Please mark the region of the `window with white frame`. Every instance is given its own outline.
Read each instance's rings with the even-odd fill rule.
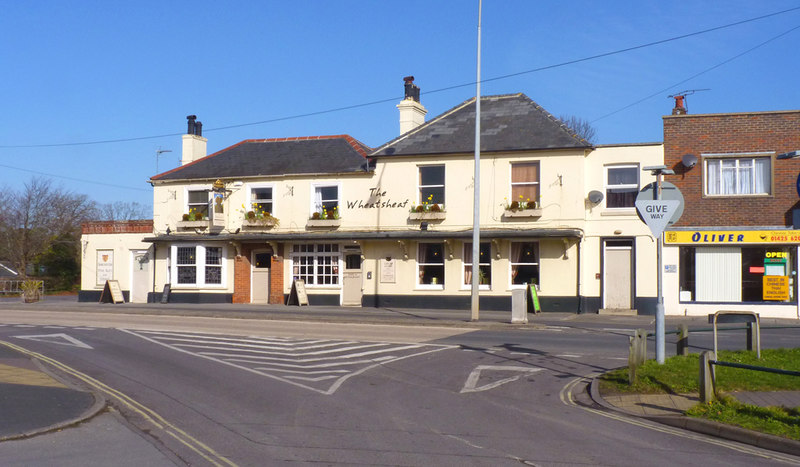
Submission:
[[[445,165],[432,165],[430,166],[419,166],[419,205],[429,204],[431,205],[435,204],[442,205],[445,203]]]
[[[209,214],[209,195],[210,191],[207,189],[189,189],[187,192],[187,212],[193,212],[197,214],[202,214],[202,218],[208,218]]]
[[[629,164],[625,165],[610,165],[605,167],[606,171],[606,194],[605,199],[607,208],[634,208],[636,197],[639,191],[640,171],[638,164]]]
[[[319,213],[321,218],[326,219],[333,219],[339,217],[339,189],[338,185],[314,185],[314,204],[313,211]]]
[[[211,286],[224,286],[224,247],[197,245],[172,245],[173,282],[180,286],[192,286],[196,287]]]
[[[511,197],[509,201],[509,206],[512,206],[515,202],[519,205],[523,205],[527,208],[534,208],[539,204],[540,188],[540,180],[539,161],[535,162],[520,162],[511,164]]]
[[[724,157],[708,157],[704,158],[705,170],[705,195],[768,195],[771,191],[771,157],[751,157],[730,158]]]
[[[306,286],[336,286],[340,285],[339,268],[341,258],[338,244],[294,244],[290,256],[293,278],[303,280]]]
[[[423,286],[433,286],[436,288],[443,288],[444,284],[444,247],[443,243],[419,243],[418,248],[417,266],[418,278],[418,285]]]
[[[511,265],[511,281],[512,287],[521,285],[532,284],[539,284],[539,246],[537,242],[511,242],[510,267]]]
[[[479,270],[479,286],[487,288],[491,285],[491,244],[487,242],[481,242],[479,248],[479,260],[478,264]],[[470,286],[472,282],[473,259],[473,244],[470,242],[464,242],[464,285]]]
[[[258,213],[271,214],[273,213],[273,187],[250,187],[250,204],[249,209]]]

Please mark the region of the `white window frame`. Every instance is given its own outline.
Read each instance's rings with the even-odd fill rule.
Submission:
[[[423,290],[444,290],[444,286],[446,282],[446,266],[445,254],[447,246],[444,242],[438,242],[435,241],[431,242],[418,242],[417,246],[416,261],[416,265],[415,269],[416,273],[415,278],[416,288]],[[437,266],[442,265],[442,283],[434,284],[420,284],[420,266]],[[420,250],[423,245],[428,245],[431,244],[437,244],[442,246],[442,254],[441,263],[421,263],[420,258]]]
[[[314,278],[314,283],[305,282],[305,287],[311,289],[325,289],[338,290],[342,288],[342,273],[343,269],[342,258],[342,254],[343,246],[337,243],[297,243],[288,246],[289,250],[290,268],[292,279],[298,279],[302,277],[295,274],[295,263],[298,257],[312,257],[311,272]],[[319,261],[321,257],[332,257],[334,262],[331,266],[333,270],[331,275],[324,275],[327,277],[336,277],[336,284],[319,284],[317,271],[320,266]],[[319,251],[321,246],[326,246],[331,245],[336,246],[337,251]],[[297,249],[309,248],[313,248],[313,251],[294,251]]]
[[[310,213],[319,212],[322,214],[322,206],[316,202],[316,193],[319,188],[334,187],[337,189],[337,195],[336,204],[339,215],[341,216],[342,212],[342,203],[341,199],[342,195],[342,191],[341,182],[319,182],[315,183],[312,183],[310,188]]]
[[[509,204],[515,201],[521,201],[514,197],[514,186],[537,186],[538,198],[539,199],[531,200],[536,205],[541,206],[541,198],[542,194],[541,183],[541,171],[542,165],[540,160],[523,160],[519,161],[516,161],[509,163],[509,194],[507,199]],[[520,165],[522,164],[536,164],[538,179],[534,182],[513,182],[513,171],[514,165]]]
[[[189,203],[189,193],[195,191],[207,191],[207,206],[205,219],[210,219],[213,214],[212,213],[213,210],[211,206],[212,194],[212,185],[189,185],[184,188],[184,202],[183,211],[181,215],[189,212],[189,211],[193,205]]]
[[[223,245],[213,245],[198,243],[181,243],[171,245],[170,252],[170,260],[171,276],[170,281],[174,289],[223,289],[227,288],[227,248]],[[183,247],[195,247],[195,257],[196,279],[195,283],[179,283],[178,267],[183,265],[178,265],[178,249]],[[220,266],[221,284],[216,284],[213,283],[205,284],[206,253],[206,248],[220,248],[221,262]]]
[[[446,168],[445,164],[426,164],[426,165],[417,165],[417,182],[418,186],[417,191],[418,204],[421,205],[428,202],[426,199],[422,199],[422,192],[423,188],[442,188],[442,195],[443,201],[440,203],[433,202],[428,204],[439,204],[443,209],[447,200],[446,193]],[[441,184],[429,185],[421,185],[421,170],[425,168],[429,168],[432,167],[443,167],[443,179]]]
[[[754,197],[759,197],[772,196],[774,189],[774,172],[775,161],[773,152],[758,152],[756,153],[705,154],[702,154],[703,162],[703,195],[707,197],[739,197],[743,196]],[[752,161],[752,165],[749,169],[751,173],[750,177],[751,181],[751,188],[754,192],[746,193],[722,193],[722,160],[735,160],[736,162],[734,169],[735,175],[734,187],[738,192],[740,170],[739,163],[743,160],[748,160]],[[769,180],[766,192],[755,193],[756,175],[756,159],[769,159]],[[710,163],[716,163],[720,165],[719,172],[719,182],[718,193],[710,193],[709,187]]]
[[[513,284],[513,265],[536,265],[539,271],[539,282],[537,290],[541,290],[542,285],[541,282],[542,277],[541,260],[541,242],[534,240],[510,240],[508,247],[508,262],[509,266],[508,273],[508,282],[510,286],[510,289],[524,289],[528,284]],[[519,263],[513,261],[513,243],[533,243],[537,245],[536,249],[538,256],[537,261],[533,263]]]
[[[641,185],[641,171],[638,163],[622,163],[620,164],[610,164],[604,166],[604,204],[606,209],[613,211],[628,211],[635,212],[635,206],[615,207],[608,207],[608,193],[609,189],[618,188],[635,188],[638,193]],[[637,180],[636,184],[609,184],[609,169],[634,169],[637,175]]]
[[[467,262],[464,258],[466,258],[468,249],[471,254],[472,246],[472,242],[463,242],[462,247],[463,253],[462,260],[462,289],[471,289],[471,281],[466,284],[466,270],[472,267],[473,262]],[[478,265],[481,266],[488,266],[490,270],[489,284],[479,284],[479,290],[491,290],[492,280],[492,253],[491,255],[492,247],[491,241],[481,241],[480,244],[489,246],[489,253],[488,262],[480,262],[480,258]]]
[[[270,201],[272,205],[272,210],[268,212],[275,217],[275,210],[276,206],[275,197],[276,190],[275,188],[275,184],[271,183],[254,183],[252,184],[246,184],[246,206],[245,214],[249,211],[253,210],[252,206],[255,201],[252,196],[252,190],[257,189],[263,189],[267,188],[272,189],[272,197]]]

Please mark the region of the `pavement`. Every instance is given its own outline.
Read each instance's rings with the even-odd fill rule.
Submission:
[[[431,326],[460,326],[484,329],[505,329],[571,325],[582,327],[618,325],[650,327],[654,319],[650,316],[617,316],[581,315],[570,313],[543,313],[530,316],[528,324],[511,324],[509,312],[481,312],[480,322],[470,321],[469,311],[459,310],[432,310],[323,307],[289,307],[281,305],[262,306],[221,304],[115,304],[77,303],[74,297],[53,297],[33,305],[20,303],[18,299],[0,298],[0,309],[37,309],[55,311],[85,311],[143,314],[159,314],[205,316],[252,319],[302,320]],[[0,441],[18,439],[55,431],[87,420],[104,411],[107,403],[100,395],[81,389],[48,369],[36,360],[0,343]],[[684,412],[699,401],[698,394],[646,394],[602,395],[595,379],[588,388],[593,402],[608,410],[714,436],[733,440],[772,450],[800,456],[800,442],[756,432],[711,421],[687,417]],[[742,402],[762,406],[800,407],[800,391],[744,392],[731,394]],[[667,327],[683,323],[708,326],[706,317],[667,317]],[[762,324],[798,325],[797,320],[762,320]]]

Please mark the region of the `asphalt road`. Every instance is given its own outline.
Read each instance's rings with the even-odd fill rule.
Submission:
[[[43,355],[70,381],[102,392],[124,419],[104,418],[42,438],[74,436],[101,452],[105,445],[101,434],[128,434],[132,453],[147,453],[149,465],[273,465],[288,463],[303,465],[638,465],[745,465],[800,464],[800,459],[606,412],[593,405],[585,393],[585,377],[626,364],[629,328],[580,324],[508,330],[396,326],[338,326],[333,323],[271,322],[210,318],[58,314],[55,318],[31,313],[27,321],[43,324],[22,327],[20,316],[0,313],[0,320],[11,324],[0,327],[0,338]],[[20,465],[48,464],[66,444],[33,440],[0,444],[3,459],[20,459]],[[797,341],[797,330],[764,330],[765,346],[784,346]],[[729,333],[720,341],[723,347],[743,346],[744,334]],[[711,335],[707,333],[691,337],[697,348],[711,347]]]

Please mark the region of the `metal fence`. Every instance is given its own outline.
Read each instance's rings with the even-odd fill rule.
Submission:
[[[0,295],[18,295],[22,293],[23,289],[22,284],[29,281],[23,280],[0,280]],[[35,281],[39,283],[38,284],[39,292],[40,296],[44,294],[44,281]]]

